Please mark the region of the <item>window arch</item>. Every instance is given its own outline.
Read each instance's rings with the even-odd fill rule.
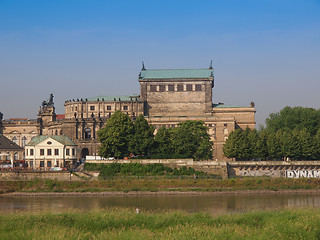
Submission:
[[[16,143],[17,144],[18,144],[18,140],[16,136],[15,135],[12,139],[12,142]]]
[[[27,139],[24,135],[24,137],[22,137],[22,147],[26,147],[25,146],[27,143]]]
[[[84,132],[84,138],[87,139],[91,139],[91,129],[90,128],[86,128]]]

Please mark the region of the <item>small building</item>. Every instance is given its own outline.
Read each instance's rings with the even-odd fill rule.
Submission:
[[[0,165],[11,165],[12,168],[14,166],[14,162],[21,161],[23,160],[23,155],[24,149],[1,134],[0,135]]]
[[[53,167],[68,167],[71,165],[76,163],[77,159],[77,145],[66,136],[60,135],[41,135],[33,138],[25,147],[25,156],[26,162],[30,168],[35,169],[43,170],[47,170]]]

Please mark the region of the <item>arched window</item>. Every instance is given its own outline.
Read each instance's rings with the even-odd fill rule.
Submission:
[[[15,137],[15,135],[12,139],[12,142],[16,143],[17,145],[18,143],[17,137]]]
[[[27,138],[24,136],[22,139],[22,147],[26,147],[25,146],[27,143]]]
[[[85,130],[85,134],[84,138],[87,139],[91,139],[91,129],[90,128],[86,128]]]

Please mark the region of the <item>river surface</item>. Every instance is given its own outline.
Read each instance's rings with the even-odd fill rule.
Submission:
[[[67,210],[76,209],[84,210],[99,209],[104,209],[112,207],[124,207],[133,209],[138,205],[142,211],[177,210],[182,210],[188,212],[208,212],[214,215],[219,214],[239,212],[244,212],[254,210],[264,210],[303,207],[320,207],[320,193],[272,193],[270,194],[237,194],[215,195],[159,195],[103,196],[54,196],[8,197],[0,196],[0,213],[13,213],[19,211],[37,212],[42,211],[58,213],[62,213]]]

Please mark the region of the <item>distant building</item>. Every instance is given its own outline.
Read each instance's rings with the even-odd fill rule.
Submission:
[[[37,135],[66,135],[80,148],[80,157],[84,158],[88,155],[96,155],[100,144],[97,140],[97,133],[115,111],[119,110],[129,115],[133,120],[142,113],[150,124],[155,126],[156,130],[162,126],[169,127],[176,127],[178,123],[188,120],[202,120],[209,129],[209,133],[214,144],[214,153],[213,158],[218,161],[229,160],[224,157],[222,149],[225,141],[231,131],[237,128],[255,128],[255,110],[253,102],[248,106],[228,106],[221,103],[217,104],[212,104],[214,81],[214,71],[211,65],[208,69],[147,69],[143,66],[139,74],[140,95],[124,96],[104,96],[66,100],[65,105],[65,115],[56,114],[52,94],[48,101],[42,101],[37,120],[4,120],[0,129],[9,139],[16,140],[20,147]]]
[[[25,147],[25,156],[26,162],[30,168],[35,169],[47,170],[53,167],[64,167],[73,164],[77,161],[77,145],[73,142],[66,136],[52,135],[41,135],[33,138]]]
[[[11,141],[7,138],[1,134],[0,135],[0,165],[8,164],[13,165],[14,161],[23,160],[23,155],[24,149],[15,143]]]

